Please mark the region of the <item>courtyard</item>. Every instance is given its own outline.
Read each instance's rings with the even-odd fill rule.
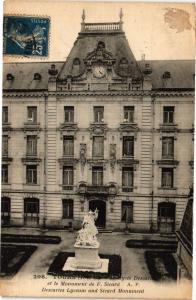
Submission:
[[[100,242],[100,248],[99,253],[103,255],[116,255],[121,257],[121,277],[128,278],[138,278],[150,280],[165,281],[172,281],[176,279],[176,265],[174,257],[175,253],[174,249],[168,249],[164,250],[164,243],[170,243],[175,240],[174,237],[162,237],[157,234],[128,234],[113,232],[109,233],[99,233],[98,238]],[[2,250],[2,259],[4,267],[4,273],[1,269],[1,274],[4,278],[15,279],[21,276],[27,276],[30,274],[42,275],[47,274],[49,269],[55,258],[58,254],[63,252],[70,253],[74,253],[74,244],[77,236],[77,232],[61,231],[52,231],[40,232],[39,230],[5,228],[1,234],[17,234],[20,236],[25,234],[31,236],[30,234],[47,238],[47,235],[51,237],[47,243],[35,243],[36,238],[33,243],[29,239],[24,242],[17,243],[15,238],[13,242],[6,243],[2,238]],[[13,267],[16,262],[16,268],[13,273],[11,271],[6,273],[6,265]],[[125,243],[128,241],[134,241],[133,246],[127,247]],[[141,243],[141,241],[145,241],[145,247],[137,246],[137,241]],[[52,239],[56,238],[59,242],[51,244]],[[10,256],[9,251],[10,247],[13,254]],[[21,262],[20,261],[20,255],[22,255]],[[153,245],[156,241],[156,247]],[[27,250],[25,253],[25,246]],[[134,248],[134,242],[136,246]],[[11,260],[9,262],[9,256]]]

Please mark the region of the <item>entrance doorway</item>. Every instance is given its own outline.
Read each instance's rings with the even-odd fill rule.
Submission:
[[[94,210],[97,208],[99,212],[98,213],[98,217],[96,221],[95,220],[95,225],[98,227],[105,227],[106,221],[106,202],[102,200],[92,200],[90,201],[89,202],[89,210],[95,211]]]
[[[176,207],[174,203],[163,202],[158,204],[158,228],[161,233],[172,233],[175,229],[175,207]]]

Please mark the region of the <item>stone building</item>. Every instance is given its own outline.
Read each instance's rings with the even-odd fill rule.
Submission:
[[[39,226],[62,227],[69,226],[70,222],[78,228],[86,210],[98,208],[99,214],[97,225],[112,230],[121,230],[128,226],[131,231],[147,231],[151,230],[169,233],[173,232],[179,228],[188,198],[189,188],[193,182],[193,133],[194,111],[194,61],[148,61],[144,59],[136,61],[123,30],[122,14],[118,23],[86,23],[84,14],[80,32],[65,62],[12,63],[4,64],[3,98],[2,179],[2,221],[4,225],[24,226],[35,227]]]

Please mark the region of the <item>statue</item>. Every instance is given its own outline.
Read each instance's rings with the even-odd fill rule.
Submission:
[[[86,163],[86,144],[82,143],[81,145],[80,143],[80,160],[82,168],[82,172],[84,169],[84,167]]]
[[[63,270],[69,270],[74,271],[81,270],[97,272],[97,271],[108,272],[108,266],[109,260],[100,258],[99,255],[99,250],[100,244],[97,240],[96,235],[99,233],[95,225],[95,221],[98,216],[98,212],[97,207],[94,212],[90,210],[90,211],[85,214],[84,219],[82,223],[82,228],[78,232],[78,236],[74,245],[75,257],[69,257],[66,261],[65,266],[64,264]]]
[[[110,163],[112,170],[113,171],[115,167],[116,159],[116,144],[110,144]]]
[[[82,224],[82,228],[79,230],[77,239],[75,245],[78,246],[90,246],[97,247],[99,246],[99,242],[97,240],[96,236],[98,233],[98,231],[95,225],[95,220],[96,220],[98,216],[98,212],[97,207],[94,212],[90,210],[84,217],[83,223]]]

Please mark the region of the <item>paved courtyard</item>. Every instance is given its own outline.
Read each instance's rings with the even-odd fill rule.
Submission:
[[[125,247],[125,243],[130,237],[130,235],[126,235],[122,233],[101,233],[97,236],[100,242],[100,253],[105,254],[116,254],[121,256],[122,260],[122,277],[130,277],[134,276],[143,277],[150,277],[150,276],[145,260],[144,256],[145,250],[136,248],[129,248]],[[37,244],[37,249],[32,255],[28,261],[23,265],[19,271],[15,276],[15,278],[21,276],[32,274],[46,274],[50,265],[54,259],[57,254],[64,251],[70,252],[74,252],[74,245],[76,238],[77,234],[76,232],[54,231],[50,231],[45,233],[47,235],[55,235],[61,236],[62,240],[60,244]],[[16,231],[19,235],[20,234],[17,229]],[[25,234],[24,230],[21,234]],[[8,233],[9,229],[5,231]]]

